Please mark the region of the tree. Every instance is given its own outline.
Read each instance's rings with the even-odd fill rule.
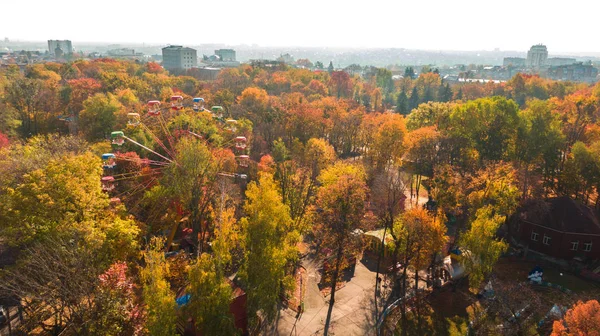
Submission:
[[[317,197],[318,217],[318,223],[315,228],[315,235],[319,237],[322,242],[321,246],[330,250],[333,258],[333,264],[328,267],[330,273],[325,276],[330,279],[331,292],[328,311],[323,334],[327,336],[335,301],[336,287],[345,257],[352,254],[356,247],[355,230],[359,227],[364,211],[366,196],[365,174],[361,167],[339,162],[324,170],[319,177],[321,184]]]
[[[472,222],[469,230],[460,237],[460,246],[465,248],[464,254],[462,259],[466,267],[469,277],[469,284],[471,288],[477,290],[484,280],[492,271],[493,267],[500,256],[505,252],[508,247],[506,243],[496,238],[496,233],[499,228],[504,222],[504,218],[498,214],[495,214],[491,206],[486,206],[476,211],[475,218]]]
[[[590,300],[586,302],[579,301],[570,309],[567,312],[562,320],[553,322],[552,336],[564,336],[571,335],[575,336],[592,335],[600,335],[600,303],[596,300]]]
[[[169,273],[169,267],[163,251],[164,240],[156,237],[151,240],[149,245],[144,254],[144,259],[145,265],[140,271],[143,287],[143,297],[147,314],[146,328],[151,335],[166,336],[171,336],[176,334],[176,324],[177,320],[175,295],[171,290],[166,279]]]
[[[243,209],[247,215],[241,219],[242,235],[242,246],[245,251],[244,261],[240,273],[240,277],[246,286],[248,298],[248,314],[252,322],[255,323],[258,311],[268,321],[274,317],[277,310],[276,305],[283,290],[290,286],[290,282],[293,278],[290,274],[288,266],[297,259],[297,251],[295,245],[299,238],[298,233],[293,230],[288,207],[283,203],[272,175],[265,173],[260,173],[258,182],[251,182],[246,192],[247,199]]]
[[[363,123],[363,129],[365,141],[365,145],[368,149],[366,156],[375,169],[375,170],[380,171],[388,165],[392,164],[400,159],[405,152],[404,141],[407,133],[404,118],[398,114],[388,113],[369,115]]]
[[[451,88],[449,84],[447,83],[444,85],[440,85],[438,90],[437,97],[437,101],[442,102],[447,102],[451,101],[453,97],[453,93]]]
[[[439,132],[433,127],[423,127],[408,133],[405,141],[406,153],[404,160],[410,170],[416,177],[416,200],[418,203],[418,197],[422,179],[422,176],[433,177],[434,169],[438,163],[439,157],[438,151],[439,151],[441,139]]]
[[[401,90],[397,97],[396,104],[396,112],[397,112],[403,115],[408,115],[410,111],[409,108],[409,104],[408,97],[405,91]]]
[[[384,94],[386,95],[390,93],[394,88],[394,83],[392,79],[392,75],[391,71],[384,68],[379,68],[377,69],[376,78],[376,83],[378,87],[382,89]]]
[[[141,335],[143,330],[145,319],[143,308],[137,301],[135,290],[137,290],[132,278],[127,275],[128,268],[126,262],[116,262],[98,277],[99,281],[97,288],[93,296],[95,308],[91,312],[89,321],[90,325],[89,330],[90,334],[119,335]]]
[[[330,82],[329,84],[331,88],[330,92],[335,94],[338,99],[344,97],[349,97],[352,91],[352,86],[351,79],[348,73],[344,71],[332,71],[331,74]]]
[[[9,140],[7,136],[4,133],[0,132],[0,149],[4,148],[9,146]]]
[[[414,275],[415,285],[415,290],[418,290],[419,270],[431,266],[437,253],[441,252],[447,237],[444,235],[446,230],[440,216],[435,217],[424,209],[415,207],[396,217],[391,232],[393,240],[389,247],[393,252],[394,258],[399,257],[403,268],[401,293],[401,297],[405,297],[407,292],[407,274],[408,268],[412,268]],[[405,308],[403,306],[402,313],[404,322],[406,322]],[[402,300],[402,304],[405,305],[405,300]]]
[[[217,158],[213,154],[204,142],[195,138],[183,137],[175,146],[175,155],[174,159],[177,164],[171,164],[165,169],[164,174],[160,180],[160,185],[153,188],[153,192],[146,195],[149,199],[155,193],[159,193],[159,197],[163,199],[163,205],[169,205],[169,202],[164,202],[165,199],[173,200],[183,209],[183,213],[187,215],[193,231],[193,235],[199,255],[203,251],[205,240],[210,229],[208,218],[211,202],[215,199],[217,191],[216,181],[218,173],[223,162]]]
[[[524,176],[522,191],[524,197],[527,198],[530,194],[530,186],[534,185],[535,181],[535,176],[531,176],[532,174],[541,174],[543,177],[543,186],[546,188],[553,188],[555,183],[565,139],[562,133],[561,127],[560,116],[552,112],[550,103],[538,100],[533,100],[528,102],[526,109],[519,112],[520,125],[518,129],[515,150],[515,155],[517,159]]]
[[[39,128],[39,117],[42,112],[41,106],[42,102],[43,81],[39,79],[19,78],[10,82],[10,84],[5,88],[6,92],[6,101],[18,111],[21,122],[21,128],[23,136],[37,135]]]
[[[275,172],[274,176],[278,181],[283,202],[289,207],[291,219],[293,220],[294,228],[300,232],[305,231],[308,223],[305,221],[308,208],[312,203],[316,187],[316,172],[313,170],[319,170],[323,164],[327,163],[335,157],[335,154],[328,158],[329,150],[333,150],[331,146],[325,147],[318,147],[323,145],[319,139],[311,139],[307,145],[309,151],[308,155],[314,160],[306,162],[308,166],[300,166],[297,160],[291,160],[289,152],[281,140],[275,142],[273,148],[273,154],[275,166]],[[322,153],[323,157],[317,157]]]
[[[388,241],[386,237],[393,226],[394,220],[405,207],[406,192],[408,189],[409,180],[407,175],[402,172],[399,166],[393,165],[384,170],[381,174],[377,174],[374,178],[373,185],[371,189],[371,203],[374,205],[375,213],[378,218],[379,222],[383,224],[383,230],[382,242]],[[379,279],[381,260],[385,254],[386,244],[382,244],[378,255],[376,273],[376,282]],[[376,285],[374,296],[375,296],[375,311],[378,312],[377,305],[378,300],[380,283],[378,281]]]
[[[102,169],[100,159],[88,152],[81,155],[62,155],[41,164],[41,168],[28,169],[15,181],[8,180],[2,187],[0,211],[0,228],[3,236],[9,238],[12,245],[22,246],[35,242],[42,242],[50,238],[72,237],[76,236],[87,239],[92,246],[97,249],[98,257],[102,257],[110,264],[114,259],[125,258],[136,249],[136,241],[139,230],[132,219],[126,218],[110,210],[108,197],[103,193],[99,182]],[[21,173],[18,166],[15,173]],[[38,151],[38,156],[44,152]]]
[[[416,78],[416,74],[413,68],[411,67],[407,67],[405,70],[404,77],[407,78],[414,79]]]
[[[412,91],[411,95],[408,102],[408,107],[409,111],[411,111],[416,108],[419,104],[421,100],[420,99],[418,91],[416,87],[414,87]]]
[[[6,269],[0,282],[0,288],[5,296],[20,298],[26,318],[24,322],[24,329],[30,331],[40,328],[45,331],[57,333],[67,327],[72,328],[75,334],[88,334],[89,313],[94,308],[93,293],[97,283],[98,276],[102,272],[95,260],[93,250],[86,247],[85,243],[79,239],[68,239],[58,238],[49,240],[45,243],[35,242],[22,252],[18,266]],[[49,317],[55,318],[48,322]]]
[[[123,109],[123,105],[119,102],[115,96],[109,93],[108,95],[99,93],[84,101],[83,105],[84,107],[80,114],[80,129],[86,134],[86,138],[91,141],[109,138],[108,137],[113,129],[117,119],[117,113]]]
[[[456,106],[450,116],[451,132],[453,136],[467,140],[481,155],[481,160],[499,160],[508,158],[514,150],[513,145],[516,137],[518,124],[518,105],[511,101],[501,97],[494,97],[492,98],[484,98],[475,100]]]
[[[218,266],[218,262],[214,257],[207,254],[202,254],[195,263],[189,268],[187,278],[190,284],[189,289],[190,300],[186,307],[186,311],[195,321],[196,326],[203,335],[232,335],[236,334],[232,315],[229,310],[232,296],[232,287],[226,280],[225,276]]]
[[[412,131],[424,127],[433,126],[437,126],[438,129],[443,129],[447,126],[449,118],[454,106],[453,104],[447,103],[430,102],[421,104],[407,116],[407,128]]]

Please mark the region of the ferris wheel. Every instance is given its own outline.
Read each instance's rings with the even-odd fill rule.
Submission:
[[[157,100],[148,100],[146,113],[142,115],[138,113],[127,113],[127,129],[114,131],[110,135],[110,140],[113,152],[101,154],[102,161],[103,175],[101,179],[102,190],[110,196],[111,203],[118,203],[151,188],[164,173],[166,167],[177,164],[175,153],[175,146],[178,140],[184,137],[193,137],[210,143],[206,136],[184,126],[174,126],[168,122],[181,113],[183,109],[189,108],[198,113],[202,112],[210,114],[219,131],[226,135],[226,141],[220,144],[220,148],[229,148],[235,155],[237,168],[233,171],[218,172],[218,179],[232,179],[238,183],[247,179],[247,171],[250,161],[248,153],[248,142],[246,136],[239,134],[239,125],[237,120],[224,117],[225,112],[222,106],[212,106],[209,110],[204,107],[205,102],[203,98],[199,97],[188,100],[179,95],[173,95],[167,104]],[[149,137],[155,145],[147,145],[135,139],[134,134],[141,131]],[[142,149],[148,155],[142,159],[123,150],[125,147]],[[171,229],[171,236],[168,242],[168,247],[176,228]],[[119,169],[132,166],[134,169]]]

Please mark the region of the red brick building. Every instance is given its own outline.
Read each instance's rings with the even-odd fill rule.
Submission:
[[[569,260],[576,258],[586,261],[600,260],[600,221],[597,211],[567,197],[558,197],[547,201],[533,202],[521,209],[511,220],[511,233],[525,246],[532,250],[557,258]]]

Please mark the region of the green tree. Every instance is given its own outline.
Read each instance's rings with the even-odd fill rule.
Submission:
[[[515,154],[523,174],[522,192],[524,197],[530,196],[530,189],[536,182],[536,175],[543,175],[543,186],[548,189],[554,187],[560,162],[561,150],[564,146],[565,137],[562,135],[560,116],[552,111],[549,103],[544,101],[536,100],[528,101],[527,109],[520,111],[520,122],[517,134],[515,150]]]
[[[499,160],[508,158],[514,151],[514,146],[519,122],[518,115],[519,107],[514,102],[501,97],[493,97],[474,100],[461,105],[456,106],[450,116],[451,135],[467,140],[481,155],[481,160]]]
[[[409,111],[411,111],[417,107],[421,101],[418,91],[416,87],[414,87],[412,91],[411,95],[408,102],[408,107]]]
[[[384,68],[379,68],[377,69],[376,78],[376,82],[377,86],[383,90],[384,95],[386,95],[393,91],[394,87],[394,83],[392,79],[392,75],[391,71]]]
[[[412,67],[408,67],[405,69],[404,78],[416,79],[416,74],[413,68]]]
[[[421,104],[407,116],[407,128],[412,131],[421,128],[431,126],[437,126],[438,129],[445,129],[448,123],[449,117],[453,109],[454,105],[450,103],[444,103],[431,102],[427,103]]]
[[[81,111],[79,120],[80,128],[85,134],[87,139],[91,141],[103,139],[108,137],[113,129],[117,119],[118,112],[123,109],[123,105],[119,101],[115,95],[98,93],[83,102],[84,109]]]
[[[408,97],[404,89],[398,94],[396,101],[396,112],[401,113],[399,114],[405,115],[409,114],[410,110],[409,109],[409,104]]]

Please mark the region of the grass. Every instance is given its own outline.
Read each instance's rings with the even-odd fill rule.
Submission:
[[[556,268],[542,266],[544,272],[543,276],[543,280],[551,283],[560,285],[576,293],[586,292],[599,289],[598,287],[594,282],[583,279],[571,274],[565,273],[561,276],[561,271]],[[517,281],[527,281],[527,274],[538,264],[532,261],[518,260],[500,259],[494,269],[494,273],[499,279]]]

